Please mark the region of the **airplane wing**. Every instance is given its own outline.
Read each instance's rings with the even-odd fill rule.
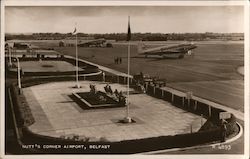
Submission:
[[[175,50],[158,50],[150,52],[145,52],[145,54],[151,54],[160,55],[169,54],[180,53],[183,51]]]
[[[144,51],[142,52],[147,53],[153,53],[158,52],[156,53],[161,52],[168,52],[166,51],[171,52],[175,52],[176,48],[180,45],[175,44],[174,45],[162,46],[152,48],[144,49]],[[145,48],[145,45],[143,45],[143,48]]]
[[[139,44],[138,47],[138,51],[140,54],[147,55],[161,55],[159,56],[170,54],[175,54],[186,53],[190,50],[191,50],[197,47],[197,46],[193,45],[195,44],[189,44],[185,43],[183,44],[176,44],[168,46],[163,46],[147,49],[143,49]]]

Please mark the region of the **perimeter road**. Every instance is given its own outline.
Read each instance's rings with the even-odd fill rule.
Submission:
[[[100,69],[106,72],[108,72],[112,74],[114,74],[118,76],[122,76],[127,77],[128,75],[124,73],[117,71],[113,69],[108,68],[94,63],[81,59],[78,60],[84,62],[85,62],[85,63],[96,66]],[[70,58],[76,59],[75,58],[71,56],[65,55],[65,57]],[[132,78],[134,77],[130,75],[129,77]]]

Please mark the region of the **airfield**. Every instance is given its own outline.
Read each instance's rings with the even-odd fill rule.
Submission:
[[[203,41],[194,43],[198,46],[193,52],[193,55],[184,57],[183,59],[170,59],[150,58],[146,58],[138,56],[136,42],[131,42],[131,74],[137,74],[141,72],[162,79],[166,79],[167,83],[167,86],[183,91],[192,91],[194,95],[219,103],[239,111],[244,112],[244,76],[237,71],[239,67],[244,66],[244,46],[242,41]],[[122,72],[127,73],[127,42],[118,42],[113,44],[113,48],[88,48],[78,47],[79,55],[78,57]],[[62,54],[73,56],[75,55],[75,47],[54,47],[55,50]],[[167,44],[182,43],[180,42],[145,42],[152,47]],[[122,57],[122,64],[114,64],[114,57]]]

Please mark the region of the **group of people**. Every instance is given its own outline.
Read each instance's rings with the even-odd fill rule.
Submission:
[[[122,58],[120,57],[115,57],[114,59],[114,63],[117,64],[121,64],[122,62]]]
[[[146,93],[145,87],[143,86],[144,85],[139,82],[138,83],[137,81],[136,86],[138,90],[139,88],[140,92],[145,93]]]
[[[115,89],[114,93],[110,85],[108,83],[104,88],[105,92],[108,94],[112,95],[113,97],[113,94],[115,98],[119,100],[117,101],[121,104],[125,104],[126,100],[126,98],[123,94],[121,90],[119,93],[117,89]]]
[[[111,86],[108,84],[104,87],[105,92],[111,94],[112,96],[113,92]]]
[[[120,104],[125,105],[126,103],[126,97],[124,96],[122,91],[118,92],[118,91],[116,88],[114,92],[109,84],[108,83],[105,87],[104,85],[104,89],[106,93],[107,94],[108,94],[117,100]],[[90,84],[90,93],[94,94],[94,96],[97,92],[96,86],[92,84]]]
[[[123,94],[122,91],[118,92],[117,88],[114,93],[116,98],[118,99],[118,101],[121,105],[125,105],[126,103],[126,98]]]

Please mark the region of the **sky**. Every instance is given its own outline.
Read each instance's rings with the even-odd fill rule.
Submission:
[[[201,33],[206,32],[229,33],[244,33],[244,8],[241,6],[146,6],[81,6],[74,6],[58,7],[52,6],[48,7],[36,7],[32,6],[28,7],[21,6],[17,7],[13,6],[5,7],[5,33],[27,33],[50,32],[68,33],[73,31],[76,25],[78,32],[87,33],[123,33],[127,32],[128,22],[128,16],[130,16],[130,24],[132,32],[139,32],[143,33],[147,32],[156,33]]]

